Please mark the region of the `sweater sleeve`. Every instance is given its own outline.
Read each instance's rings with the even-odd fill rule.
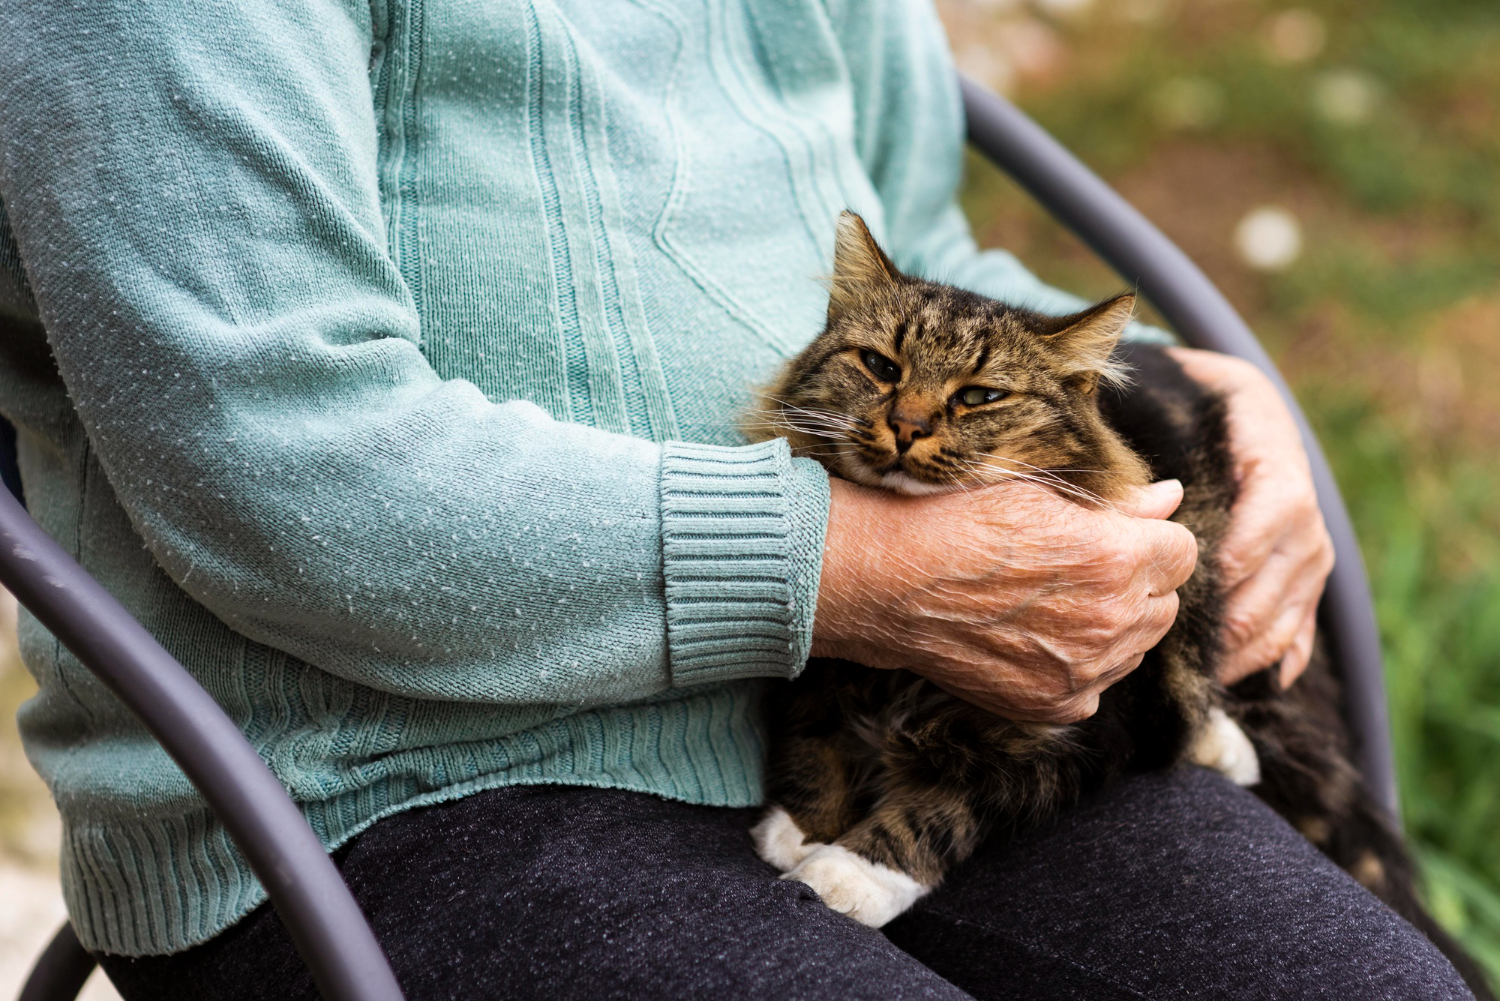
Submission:
[[[895,262],[905,270],[973,290],[1011,304],[1058,315],[1086,307],[1087,300],[1043,283],[1013,255],[1003,250],[979,250],[956,196],[962,177],[964,129],[962,101],[945,33],[929,0],[833,0],[830,11],[848,61],[854,96],[858,152],[881,200],[885,237]],[[1133,323],[1126,334],[1133,339],[1169,341],[1171,336],[1155,328]]]
[[[10,4],[0,16],[0,192],[59,371],[110,486],[157,561],[184,590],[235,629],[328,671],[388,691],[443,700],[587,704],[642,698],[677,684],[796,673],[807,653],[827,502],[826,474],[775,443],[739,448],[656,444],[554,420],[529,402],[492,403],[469,381],[440,379],[421,354],[418,310],[388,247],[377,172],[378,133],[371,89],[372,7],[363,0],[84,0],[76,4]]]

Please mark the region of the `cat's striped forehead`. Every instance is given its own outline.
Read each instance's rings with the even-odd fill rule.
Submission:
[[[846,319],[840,340],[886,351],[894,358],[914,364],[929,375],[1020,374],[1040,361],[1038,335],[1044,332],[1042,317],[963,290],[927,282],[910,282],[889,290],[887,301],[872,310],[855,312]]]

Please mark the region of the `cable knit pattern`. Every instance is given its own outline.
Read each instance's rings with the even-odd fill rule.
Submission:
[[[828,506],[826,474],[779,443],[745,445],[735,425],[752,391],[822,326],[835,218],[847,206],[861,212],[904,267],[1030,303],[1069,307],[1006,256],[978,252],[955,203],[963,122],[942,32],[923,0],[276,0],[78,0],[0,6],[0,408],[15,425],[30,510],[198,678],[243,730],[331,849],[398,811],[502,785],[556,783],[635,790],[702,804],[751,805],[761,797],[760,679],[795,677],[809,653]],[[176,951],[213,936],[265,899],[261,887],[180,771],[109,693],[28,616],[21,649],[41,689],[19,715],[28,755],[60,804],[64,895],[85,946],[128,956]]]

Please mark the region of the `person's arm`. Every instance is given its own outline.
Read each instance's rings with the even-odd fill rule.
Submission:
[[[371,6],[361,0],[92,1],[77,5],[8,4],[0,28],[0,190],[60,374],[114,492],[158,562],[188,593],[237,630],[334,673],[386,690],[445,700],[604,703],[731,677],[794,675],[807,655],[827,504],[827,474],[776,442],[740,448],[656,444],[553,420],[529,402],[492,403],[470,382],[440,379],[423,357],[418,309],[388,246],[376,157],[380,137],[373,107]]]

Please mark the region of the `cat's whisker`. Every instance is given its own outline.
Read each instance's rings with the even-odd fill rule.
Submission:
[[[1006,480],[1029,483],[1069,497],[1075,500],[1098,504],[1104,503],[1104,499],[1092,491],[1069,482],[1061,477],[1050,475],[1050,471],[1043,470],[1041,475],[984,463],[974,463],[969,467],[973,471],[981,471],[1000,474]]]
[[[1064,472],[1076,472],[1099,473],[1103,470],[1084,468],[1066,467],[1048,468],[1040,467],[1013,457],[996,453],[978,453],[978,457],[993,459],[1015,463],[1044,474]]]
[[[746,428],[765,429],[775,432],[786,431],[795,431],[800,433],[833,437],[848,433],[850,429],[834,424],[817,422],[804,417],[789,417],[781,416],[777,419],[769,419],[758,421],[745,422],[739,425]]]
[[[769,419],[776,420],[802,422],[846,430],[862,429],[862,425],[858,422],[851,418],[847,418],[841,415],[807,410],[800,408],[794,408],[789,411],[778,411]]]
[[[837,423],[850,427],[870,427],[870,421],[834,411],[821,410],[803,407],[781,398],[769,395],[764,398],[773,402],[786,409],[814,419]]]
[[[1040,482],[1045,482],[1059,492],[1074,498],[1102,505],[1107,504],[1106,499],[1093,491],[1070,482],[1057,474],[1061,472],[1098,472],[1097,470],[1079,469],[1045,469],[1015,458],[991,453],[980,453],[985,457],[1011,462],[1035,471],[1034,478]],[[998,471],[1003,468],[988,463],[977,467]]]

